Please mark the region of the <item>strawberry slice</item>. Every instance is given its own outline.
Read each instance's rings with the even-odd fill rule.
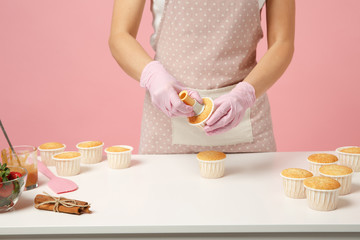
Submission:
[[[10,180],[14,180],[14,179],[22,177],[22,174],[18,172],[10,172],[9,176],[8,174],[8,179]]]

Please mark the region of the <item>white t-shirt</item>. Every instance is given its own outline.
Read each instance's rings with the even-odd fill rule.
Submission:
[[[160,23],[164,8],[165,2],[165,0],[152,0],[152,10],[151,8],[153,15],[153,24],[154,32],[151,37],[150,41],[151,45],[155,51],[155,49],[154,44],[156,36]],[[264,5],[266,1],[267,0],[258,0],[259,6],[259,10],[261,10]]]

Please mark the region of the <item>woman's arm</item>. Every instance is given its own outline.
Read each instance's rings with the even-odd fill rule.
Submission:
[[[267,0],[266,4],[267,26],[267,32],[268,50],[251,72],[244,80],[252,85],[255,89],[256,98],[265,93],[281,76],[283,74],[290,63],[293,55],[294,49],[295,21],[295,0]]]
[[[139,81],[142,71],[147,64],[153,60],[146,52],[141,45],[137,42],[136,37],[141,19],[145,3],[145,0],[115,0],[114,3],[110,37],[109,38],[109,44],[111,52],[113,56],[123,70],[131,77]]]

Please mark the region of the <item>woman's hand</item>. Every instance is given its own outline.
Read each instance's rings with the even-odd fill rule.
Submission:
[[[171,75],[167,72],[161,63],[157,61],[153,61],[146,65],[141,75],[140,82],[140,86],[145,87],[149,92],[151,97],[152,103],[169,117],[182,116],[190,117],[194,115],[193,107],[185,104],[179,99],[178,93],[186,88]],[[188,90],[188,94],[202,104],[202,100],[197,92],[192,90]]]
[[[233,128],[239,124],[243,117],[246,110],[253,105],[256,99],[255,91],[252,85],[246,82],[240,82],[232,91],[216,99],[214,102],[215,111],[213,113],[207,121],[204,129],[207,135],[213,135],[222,133],[227,131]]]

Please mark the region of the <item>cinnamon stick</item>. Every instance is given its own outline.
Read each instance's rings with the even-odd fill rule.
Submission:
[[[91,205],[86,202],[72,199],[69,199],[61,197],[53,197],[49,195],[47,195],[37,194],[34,200],[35,204],[35,208],[42,210],[46,210],[51,211],[66,213],[79,215],[83,213],[91,213],[90,209],[89,211],[90,206]]]

